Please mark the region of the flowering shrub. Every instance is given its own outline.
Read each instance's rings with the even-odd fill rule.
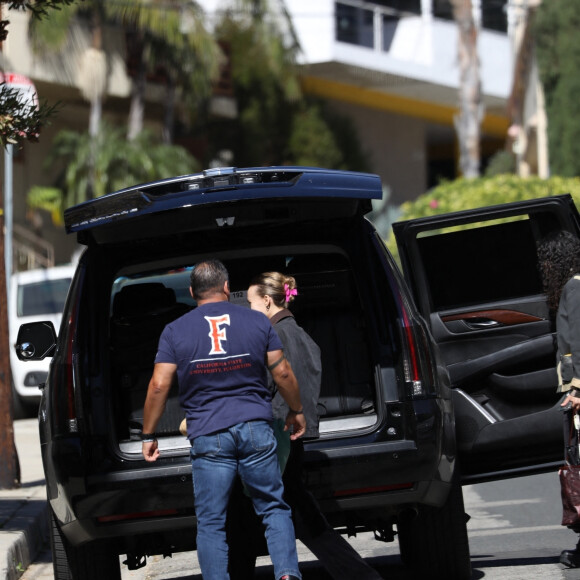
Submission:
[[[406,202],[400,206],[401,213],[396,221],[401,221],[465,210],[568,193],[572,195],[577,207],[580,207],[580,177],[567,178],[556,176],[545,179],[537,177],[522,178],[511,174],[502,174],[491,177],[484,177],[473,179],[466,179],[462,178],[452,181],[443,183],[412,201]],[[388,246],[392,253],[397,257],[396,243],[392,234],[388,240]]]

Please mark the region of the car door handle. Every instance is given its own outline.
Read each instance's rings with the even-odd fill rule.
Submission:
[[[455,321],[461,321],[469,328],[473,330],[480,330],[512,325],[525,324],[544,321],[543,319],[534,315],[513,310],[503,309],[490,309],[475,311],[463,312],[455,314],[445,314],[441,316],[441,320],[446,325]]]
[[[501,326],[503,325],[499,321],[490,319],[472,319],[465,321],[468,326],[475,329],[486,329]]]

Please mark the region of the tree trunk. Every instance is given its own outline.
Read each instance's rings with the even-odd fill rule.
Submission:
[[[132,141],[140,134],[143,129],[144,119],[144,103],[146,83],[146,65],[143,53],[143,46],[140,46],[139,59],[137,70],[137,75],[133,83],[129,116],[127,137],[128,141]]]
[[[15,445],[12,411],[12,383],[10,367],[7,301],[5,265],[4,216],[3,212],[0,216],[0,419],[1,423],[0,434],[0,489],[12,489],[20,486],[20,471],[18,457]]]
[[[90,96],[90,106],[89,133],[91,140],[89,158],[89,176],[88,199],[92,199],[95,197],[96,183],[96,167],[98,152],[98,137],[100,130],[102,115],[102,103],[104,94],[106,90],[107,67],[105,62],[105,69],[96,73],[100,77],[95,84],[98,88],[95,93]],[[97,9],[93,9],[92,16],[92,48],[101,53],[103,41],[102,18],[100,11]]]
[[[169,76],[167,83],[165,108],[164,115],[164,121],[162,133],[162,140],[164,144],[171,145],[173,142],[175,110],[176,94],[176,85],[171,74]]]
[[[479,70],[479,62],[477,46],[478,28],[474,19],[473,8],[471,0],[452,0],[454,18],[458,26],[458,56],[460,71],[459,102],[460,112],[455,118],[455,125],[460,151],[459,168],[463,176],[467,178],[474,178],[480,176],[480,124],[483,113],[483,104],[481,96],[481,86]]]

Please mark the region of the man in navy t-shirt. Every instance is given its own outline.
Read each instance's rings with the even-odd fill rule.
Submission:
[[[256,511],[266,527],[266,537],[276,579],[300,579],[291,511],[283,499],[283,487],[276,454],[276,443],[272,428],[271,394],[267,386],[267,367],[290,409],[286,421],[286,429],[292,429],[292,440],[302,436],[306,427],[296,378],[282,351],[282,345],[267,317],[259,312],[229,303],[228,272],[217,259],[197,263],[192,273],[190,290],[197,303],[197,308],[168,325],[162,333],[144,408],[143,437],[143,456],[149,462],[158,460],[159,450],[154,431],[163,412],[172,381],[177,373],[181,401],[186,413],[190,445],[197,523],[197,551],[204,580],[225,580],[229,579],[225,522],[228,502],[236,476],[240,475],[251,495]]]

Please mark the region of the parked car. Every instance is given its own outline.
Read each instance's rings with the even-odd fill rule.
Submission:
[[[60,323],[67,293],[74,273],[74,268],[71,264],[61,266],[35,269],[14,273],[11,277],[8,314],[10,344],[15,345],[20,324],[37,320],[50,320],[57,329]],[[10,362],[12,375],[14,415],[17,417],[25,415],[37,407],[41,397],[39,386],[46,381],[50,359],[41,360],[31,364],[19,360],[15,350],[10,348]]]
[[[516,476],[555,468],[561,461],[561,431],[551,326],[535,263],[535,242],[545,233],[562,228],[578,233],[578,215],[569,195],[396,224],[406,282],[366,214],[383,189],[376,175],[298,167],[211,170],[122,190],[71,208],[65,214],[67,231],[85,245],[65,306],[66,315],[57,339],[51,322],[23,325],[16,346],[21,359],[53,357],[40,408],[40,435],[52,526],[51,540],[55,579],[120,578],[119,554],[131,570],[145,564],[148,556],[195,549],[195,525],[188,441],[177,431],[182,417],[175,384],[157,432],[162,457],[152,466],[142,459],[140,439],[144,401],[159,336],[165,324],[196,306],[188,292],[190,268],[203,257],[221,258],[229,270],[232,299],[243,302],[250,278],[263,270],[280,270],[296,277],[299,293],[293,307],[297,320],[321,347],[323,371],[320,405],[320,437],[305,442],[306,480],[333,526],[346,535],[372,530],[379,541],[398,540],[403,561],[421,574],[452,579],[472,577],[461,483]]]

